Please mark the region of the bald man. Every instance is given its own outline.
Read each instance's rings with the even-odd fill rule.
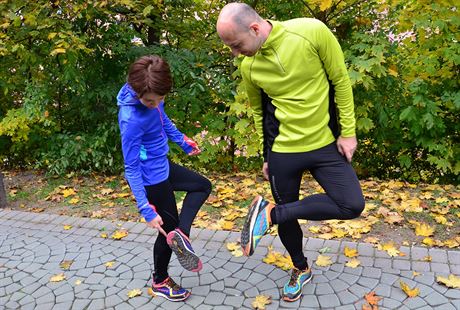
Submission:
[[[303,233],[297,219],[316,220],[338,219],[343,220],[359,217],[365,204],[359,181],[350,163],[356,148],[354,105],[351,85],[340,45],[330,30],[319,19],[301,18],[281,22],[263,19],[248,5],[241,3],[230,3],[222,9],[216,25],[218,34],[235,56],[244,55],[240,69],[250,104],[254,115],[255,125],[263,146],[264,163],[262,170],[265,178],[269,180],[276,205],[258,196],[252,202],[241,233],[241,243],[246,256],[252,255],[261,238],[273,224],[277,224],[280,238],[290,255],[294,266],[290,280],[283,288],[283,300],[294,301],[300,298],[303,286],[311,280],[312,274],[302,248]],[[326,193],[312,195],[299,200],[299,192],[302,176],[305,171],[309,171]]]

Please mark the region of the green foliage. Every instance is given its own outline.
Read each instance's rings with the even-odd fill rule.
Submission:
[[[183,132],[197,140],[204,151],[199,157],[187,158],[178,147],[172,146],[171,157],[175,160],[212,169],[249,169],[260,166],[260,142],[255,132],[251,113],[238,70],[239,59],[232,60],[229,50],[222,44],[215,32],[215,24],[219,11],[225,3],[200,0],[137,0],[45,1],[7,0],[0,3],[0,160],[4,165],[38,167],[57,175],[72,171],[118,173],[123,170],[117,121],[116,94],[124,82],[127,68],[134,59],[144,54],[159,54],[170,62],[174,77],[173,91],[166,99],[166,111]],[[460,97],[458,83],[460,57],[458,9],[451,0],[429,1],[406,1],[314,0],[270,1],[249,1],[264,17],[279,20],[301,17],[314,17],[322,20],[334,31],[343,48],[354,90],[358,135],[361,144],[354,161],[359,173],[364,176],[397,177],[413,180],[457,181],[460,170],[459,123]]]

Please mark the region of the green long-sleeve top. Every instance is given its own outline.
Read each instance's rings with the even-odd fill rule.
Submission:
[[[261,91],[265,92],[271,100],[276,120],[277,134],[270,146],[272,151],[283,153],[305,152],[318,149],[333,142],[335,138],[328,124],[330,118],[329,111],[329,81],[331,81],[335,91],[335,101],[339,113],[340,135],[344,137],[350,137],[355,136],[355,121],[352,88],[345,64],[342,50],[337,40],[331,31],[319,20],[307,18],[300,18],[281,22],[269,21],[273,27],[268,37],[256,55],[244,58],[241,65],[241,70],[250,104],[254,112],[255,125],[262,142],[264,138],[263,123],[264,115]]]

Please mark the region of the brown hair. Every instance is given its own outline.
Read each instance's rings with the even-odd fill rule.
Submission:
[[[172,80],[170,68],[167,62],[157,55],[147,55],[149,56],[144,56],[136,60],[130,67],[128,74],[127,82],[140,98],[147,93],[154,93],[161,96],[165,95],[170,92],[172,85]]]

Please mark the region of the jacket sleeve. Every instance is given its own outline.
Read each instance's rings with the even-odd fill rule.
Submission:
[[[317,24],[315,40],[318,53],[323,63],[329,79],[334,86],[336,103],[339,113],[339,118],[341,129],[341,136],[346,137],[351,137],[356,135],[355,123],[354,104],[351,84],[347,69],[345,64],[343,52],[337,39],[328,27],[318,20]]]
[[[255,124],[256,131],[259,137],[260,145],[260,149],[262,150],[265,162],[266,160],[267,152],[267,148],[264,142],[264,135],[263,124],[264,112],[262,102],[262,90],[256,85],[252,82],[250,74],[250,68],[244,61],[241,65],[241,71],[244,85],[249,102],[253,112],[253,116]]]
[[[169,118],[167,115],[164,110],[164,104],[163,102],[159,108],[161,115],[161,116],[163,127],[163,129],[168,137],[168,139],[177,144],[184,152],[188,154],[193,150],[193,146],[187,143],[187,138],[183,133],[179,131],[175,125]]]
[[[125,174],[127,181],[136,200],[139,211],[146,221],[149,222],[157,216],[155,209],[149,204],[143,182],[142,173],[140,163],[140,154],[143,131],[137,123],[129,120],[120,120],[120,126],[122,150],[124,160]]]

